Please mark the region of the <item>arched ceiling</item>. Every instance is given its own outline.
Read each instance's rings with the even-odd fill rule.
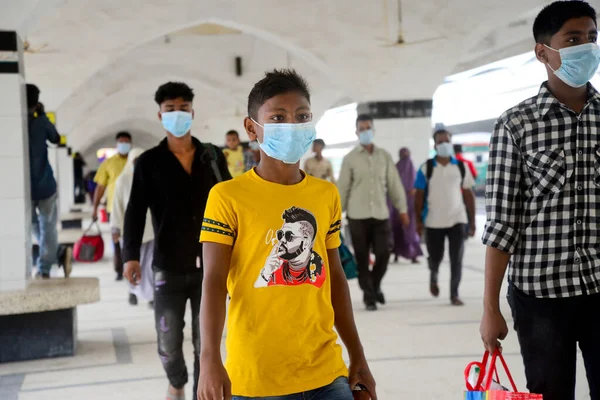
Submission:
[[[46,108],[57,112],[59,129],[69,136],[69,143],[75,148],[86,149],[121,129],[129,129],[150,138],[164,136],[156,117],[157,107],[152,98],[158,85],[168,80],[186,80],[196,91],[194,134],[219,143],[227,127],[241,128],[247,95],[254,82],[261,78],[265,71],[277,67],[293,67],[304,75],[312,87],[314,112],[317,116],[331,106],[346,101],[395,100],[430,97],[445,75],[485,60],[519,53],[527,42],[531,24],[530,19],[548,1],[538,0],[421,0],[417,1],[403,0],[306,0],[302,2],[287,0],[126,0],[81,1],[77,0],[0,0],[0,29],[17,29],[33,50],[25,55],[26,79],[40,86]],[[234,59],[242,57],[243,75],[236,77]]]

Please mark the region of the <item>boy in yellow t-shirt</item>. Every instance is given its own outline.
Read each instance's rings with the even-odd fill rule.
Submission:
[[[310,95],[305,81],[292,70],[274,70],[255,85],[249,96],[248,115],[244,122],[249,138],[260,143],[261,159],[259,165],[236,179],[216,185],[210,192],[200,238],[204,245],[204,277],[201,310],[201,347],[198,398],[205,400],[263,398],[294,399],[305,396],[314,400],[352,400],[352,387],[367,389],[372,399],[376,399],[375,383],[368,366],[354,322],[349,290],[339,257],[341,218],[341,204],[337,188],[329,182],[308,176],[299,167],[299,160],[312,144],[316,134],[310,108]],[[220,350],[228,293],[231,297],[227,330],[227,359],[224,367]],[[344,362],[334,325],[351,356],[349,372]]]
[[[234,178],[241,175],[245,172],[245,159],[243,146],[240,144],[240,140],[238,132],[234,130],[230,130],[226,135],[226,148],[222,151],[227,161],[228,168],[231,175]]]

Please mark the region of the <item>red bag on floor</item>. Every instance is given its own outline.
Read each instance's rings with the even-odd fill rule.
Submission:
[[[514,381],[500,350],[496,350],[492,356],[488,365],[488,361],[490,353],[486,351],[482,362],[473,362],[468,365],[465,370],[465,378],[467,390],[464,395],[463,400],[543,400],[542,395],[528,393],[518,392]],[[500,385],[496,364],[497,359],[500,359],[512,387],[512,391]],[[472,369],[477,369],[480,371],[474,375]]]
[[[104,251],[104,243],[101,235],[100,228],[96,222],[92,222],[89,228],[85,231],[83,235],[74,245],[73,252],[74,259],[80,262],[96,262],[102,259]],[[97,229],[97,234],[88,234],[94,225]]]

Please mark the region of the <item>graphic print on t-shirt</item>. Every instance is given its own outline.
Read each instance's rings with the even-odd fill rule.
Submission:
[[[318,230],[316,218],[310,211],[296,207],[291,207],[283,212],[282,216],[283,224],[276,232],[272,240],[273,246],[255,283],[256,288],[276,286],[292,286],[308,284],[321,288],[326,278],[326,270],[321,256],[313,250],[314,243]]]

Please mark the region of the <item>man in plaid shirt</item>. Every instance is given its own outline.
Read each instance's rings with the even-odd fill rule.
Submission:
[[[574,400],[577,343],[583,354],[592,400],[600,400],[600,95],[588,82],[594,76],[600,62],[600,50],[596,44],[597,36],[596,11],[584,1],[558,1],[544,8],[534,22],[535,52],[538,60],[547,66],[548,80],[541,87],[539,94],[503,114],[497,122],[491,141],[486,193],[487,222],[482,241],[487,246],[484,304],[481,333],[486,348],[493,352],[509,331],[500,310],[500,290],[507,266],[509,270],[508,298],[521,348],[529,390],[543,395],[544,400]]]

